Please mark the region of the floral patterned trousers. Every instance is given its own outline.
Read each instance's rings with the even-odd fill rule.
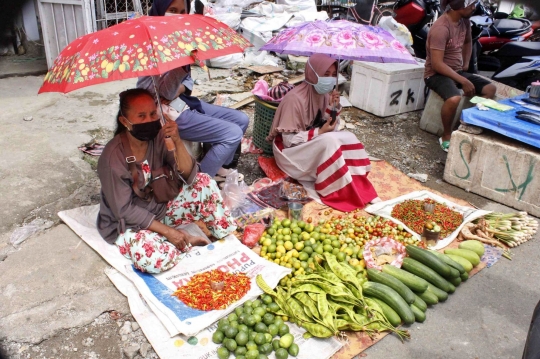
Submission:
[[[201,220],[206,224],[212,235],[218,238],[222,238],[236,230],[236,226],[228,210],[224,208],[222,199],[216,182],[204,173],[199,173],[191,186],[183,186],[178,196],[167,204],[167,213],[161,222],[173,228],[199,220]],[[181,252],[161,234],[148,230],[134,231],[129,229],[117,238],[116,243],[122,255],[131,260],[136,268],[144,272],[159,273],[167,270],[175,266],[181,258]]]

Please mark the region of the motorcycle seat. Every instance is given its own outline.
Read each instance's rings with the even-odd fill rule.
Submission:
[[[497,56],[500,57],[502,56],[509,57],[538,56],[540,56],[540,42],[509,42],[502,46],[497,52]]]
[[[531,24],[528,20],[520,19],[496,19],[491,27],[485,28],[483,32],[483,36],[492,36],[513,37],[521,35],[527,32],[530,28]]]

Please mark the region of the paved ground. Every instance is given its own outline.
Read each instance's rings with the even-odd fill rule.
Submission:
[[[36,95],[41,82],[40,76],[0,79],[0,153],[0,186],[2,190],[2,204],[0,210],[0,341],[13,359],[24,358],[155,358],[142,333],[130,315],[126,300],[113,286],[102,272],[108,265],[64,225],[59,223],[56,213],[61,210],[94,203],[99,200],[99,185],[94,171],[95,159],[83,156],[77,147],[94,140],[106,142],[112,134],[118,92],[134,85],[133,80],[92,87],[65,95],[51,94]],[[412,340],[402,345],[396,338],[388,337],[361,355],[374,358],[520,358],[531,314],[540,296],[539,248],[536,239],[515,250],[514,261],[503,260],[493,267],[485,270],[460,287],[448,301],[429,310],[426,324],[411,326]],[[414,113],[381,119],[356,110],[348,110],[345,116],[370,153],[390,162],[405,172],[428,173],[427,186],[469,201],[479,207],[496,208],[490,201],[442,182],[445,155],[438,147],[435,137],[418,130],[419,113]],[[211,75],[225,85],[220,88],[200,80],[206,98],[212,99],[217,93],[242,93],[246,90],[242,85],[248,82],[227,71],[215,71]],[[53,227],[28,239],[16,249],[8,243],[10,236],[15,227],[39,217],[51,220],[55,223]],[[241,159],[241,171],[247,175],[248,183],[262,175],[256,164],[256,156],[248,155]],[[253,109],[246,106],[245,111],[252,116]]]

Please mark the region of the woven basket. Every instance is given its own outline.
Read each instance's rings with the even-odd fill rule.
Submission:
[[[269,135],[273,120],[277,107],[270,104],[257,98],[255,100],[254,126],[253,131],[253,142],[258,148],[262,149],[264,153],[269,155],[273,154],[273,148],[272,143],[268,143],[265,138]]]

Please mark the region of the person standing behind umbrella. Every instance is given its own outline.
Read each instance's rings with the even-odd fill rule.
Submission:
[[[182,138],[189,141],[206,143],[211,146],[200,163],[201,171],[210,175],[218,182],[223,182],[225,178],[237,165],[241,150],[241,140],[249,124],[249,118],[243,112],[219,106],[209,104],[191,95],[194,83],[190,75],[190,66],[184,66],[167,72],[160,77],[156,77],[159,94],[165,103],[169,103],[179,97],[188,107],[176,120]],[[189,13],[189,1],[179,0],[154,0],[149,15],[154,16],[160,16],[177,15]],[[150,76],[140,77],[136,86],[154,92],[154,85]],[[244,178],[240,174],[239,179]]]
[[[305,68],[305,81],[286,94],[276,111],[268,141],[273,141],[274,153],[277,164],[286,174],[300,182],[312,197],[319,197],[323,203],[333,208],[346,212],[380,201],[374,188],[367,177],[370,170],[370,161],[362,143],[360,143],[354,134],[347,131],[339,131],[340,93],[332,90],[336,84],[337,64],[335,60],[324,54],[315,54],[310,57]],[[339,114],[333,124],[330,114],[334,107]]]

